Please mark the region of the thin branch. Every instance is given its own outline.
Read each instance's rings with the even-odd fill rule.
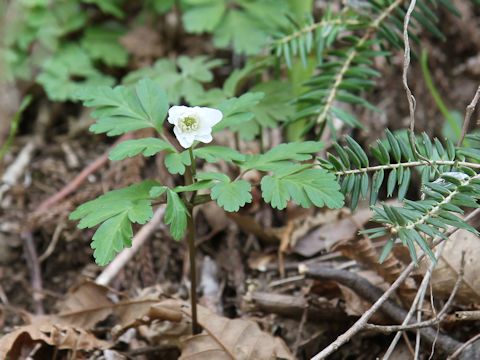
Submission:
[[[80,185],[88,178],[88,176],[95,172],[107,163],[108,159],[108,154],[111,148],[103,154],[93,162],[83,169],[76,177],[60,190],[56,193],[43,201],[38,207],[35,212],[33,216],[36,214],[40,214],[44,212],[60,201],[62,200],[73,192],[77,190]],[[132,134],[125,134],[116,141],[112,147],[118,145],[119,143],[132,138]]]
[[[459,186],[458,187],[434,206],[427,212],[419,218],[415,220],[410,221],[405,225],[400,225],[394,226],[390,228],[392,232],[398,233],[401,228],[406,229],[415,229],[419,225],[423,224],[433,217],[441,210],[444,205],[448,204],[452,201],[454,197],[460,193]],[[468,186],[472,181],[480,179],[480,174],[477,174],[461,184],[461,186]]]
[[[404,58],[402,78],[403,85],[406,93],[409,105],[410,123],[410,130],[411,134],[414,134],[415,126],[415,113],[416,101],[409,87],[408,82],[408,71],[410,64],[410,46],[408,32],[408,28],[411,15],[415,8],[416,0],[411,0],[410,4],[404,19],[403,36],[405,48],[404,53]],[[415,143],[414,141],[412,145]]]
[[[36,315],[42,315],[45,313],[43,303],[43,295],[42,274],[40,264],[38,258],[34,241],[33,235],[30,231],[26,231],[21,234],[23,240],[24,248],[24,252],[27,264],[29,270],[31,283],[33,292],[33,298],[35,309]]]
[[[469,167],[473,169],[480,169],[480,163],[474,163],[461,161],[441,160],[433,160],[428,162],[422,161],[416,161],[383,165],[374,166],[355,169],[334,172],[336,176],[345,176],[355,174],[359,174],[367,172],[374,172],[382,170],[386,170],[395,169],[402,167],[433,166],[440,166],[444,165],[451,166],[460,166]]]
[[[412,303],[410,308],[402,323],[403,326],[409,324],[410,320],[414,313],[416,305],[420,302],[420,300],[423,296],[430,281],[435,263],[431,262],[427,271],[418,290],[414,300]],[[388,360],[392,354],[397,344],[400,339],[402,332],[397,332],[389,347],[384,355],[382,360]],[[436,249],[436,258],[439,258],[445,246],[445,241]]]
[[[308,277],[323,280],[333,280],[354,290],[358,295],[367,300],[373,302],[382,296],[383,290],[371,284],[367,279],[363,278],[357,274],[349,271],[333,269],[318,265],[306,268],[305,273]],[[386,300],[378,309],[393,319],[400,322],[408,313],[392,300]],[[447,335],[441,334],[438,337],[439,348],[444,352],[449,353],[462,344]],[[430,344],[434,342],[437,337],[437,333],[434,329],[428,328],[420,330],[423,338]],[[312,359],[321,359],[325,357],[315,357]]]
[[[409,275],[414,270],[416,263],[412,261],[403,271],[397,279],[372,306],[372,307],[363,314],[346,332],[341,335],[333,342],[312,358],[312,360],[317,360],[324,359],[350,340],[354,336],[365,327],[368,321],[390,297]],[[476,209],[469,214],[469,215],[465,217],[465,221],[470,221],[478,215],[480,214],[480,209]],[[450,227],[443,235],[447,238],[457,231],[457,228]],[[433,247],[434,247],[443,242],[445,239],[441,237],[436,237],[433,243]],[[425,253],[421,253],[416,261],[420,261],[425,257]]]
[[[354,26],[359,25],[363,22],[357,20],[347,19],[348,20],[342,19],[331,19],[329,20],[322,20],[318,22],[311,24],[299,29],[296,31],[290,34],[276,40],[274,43],[275,46],[280,46],[304,35],[305,34],[312,32],[318,28],[326,26],[339,25],[350,25]]]
[[[425,321],[419,322],[413,324],[401,325],[390,325],[386,326],[370,324],[366,324],[366,329],[377,331],[384,333],[389,333],[398,331],[415,330],[436,325],[440,323],[447,317],[447,313],[450,308],[463,280],[465,263],[462,259],[462,264],[456,282],[452,291],[447,301],[441,310],[438,315],[431,319]]]
[[[460,347],[451,355],[445,360],[453,360],[457,358],[468,346],[480,339],[480,334],[477,334],[466,342]]]
[[[480,99],[480,87],[479,85],[476,92],[474,97],[469,105],[467,106],[464,119],[461,136],[460,137],[458,141],[457,146],[459,147],[461,146],[463,142],[469,127],[470,121],[477,104]]]

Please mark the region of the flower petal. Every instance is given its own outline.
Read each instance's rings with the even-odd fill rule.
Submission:
[[[200,118],[202,125],[204,124],[210,127],[211,128],[212,127],[222,120],[223,116],[223,114],[220,110],[206,107],[194,107],[194,109]]]
[[[195,140],[195,135],[192,133],[183,133],[176,125],[173,130],[176,137],[178,141],[183,148],[190,148]]]
[[[176,126],[178,125],[178,121],[191,111],[191,108],[190,108],[186,106],[173,106],[169,109],[168,114],[168,122]]]
[[[198,134],[195,136],[195,140],[205,143],[210,143],[213,139],[211,133],[207,133],[209,134]]]

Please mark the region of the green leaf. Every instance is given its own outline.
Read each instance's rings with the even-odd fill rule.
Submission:
[[[109,159],[115,161],[124,159],[128,157],[132,157],[137,155],[141,153],[146,157],[154,155],[161,151],[168,150],[171,152],[175,152],[175,148],[170,144],[163,140],[156,138],[144,138],[138,139],[128,140],[124,141],[119,144],[111,151],[109,155]]]
[[[140,79],[147,77],[152,79],[167,92],[170,103],[176,104],[180,102],[181,98],[185,98],[190,104],[204,95],[204,91],[203,84],[213,81],[213,74],[211,69],[223,63],[217,59],[212,60],[205,56],[192,57],[180,56],[175,62],[169,59],[163,59],[159,60],[151,67],[138,70],[130,73],[124,78],[123,82],[127,84],[134,83]]]
[[[211,198],[216,201],[218,205],[228,212],[236,212],[247,203],[252,202],[251,187],[250,183],[245,180],[235,180],[237,181],[219,182],[212,187],[211,194]]]
[[[111,262],[118,253],[124,249],[131,246],[131,240],[133,236],[133,233],[131,224],[126,213],[120,213],[104,222],[95,233],[91,244],[91,248],[94,249],[94,255],[95,261],[99,266],[104,266]]]
[[[168,170],[172,174],[177,174],[184,175],[186,167],[191,165],[191,160],[188,151],[185,151],[181,153],[176,152],[168,154],[165,158],[164,163]]]
[[[264,154],[258,155],[247,155],[245,163],[241,166],[246,170],[251,169],[255,169],[263,171],[269,171],[277,169],[280,166],[292,161],[303,161],[311,159],[313,155],[323,148],[323,143],[314,141],[306,141],[304,142],[294,142],[281,144],[273,148]]]
[[[379,192],[384,179],[384,171],[385,170],[381,169],[373,175],[371,191],[370,196],[370,206],[374,205],[377,201]]]
[[[394,239],[389,239],[383,248],[378,262],[383,263],[388,256],[391,251],[393,247],[395,242]]]
[[[199,33],[204,32],[212,32],[219,24],[226,10],[226,4],[222,1],[201,1],[201,2],[189,0],[185,0],[184,3],[188,5],[198,5],[194,7],[192,6],[183,13],[183,23],[187,32]]]
[[[201,158],[205,160],[210,163],[214,163],[220,160],[235,162],[240,162],[245,160],[245,155],[244,155],[233,149],[221,146],[206,146],[194,149],[193,152],[195,157]]]
[[[45,90],[50,100],[59,101],[74,100],[76,93],[82,90],[87,91],[98,86],[113,84],[114,79],[104,75],[95,69],[90,59],[84,50],[77,46],[73,45],[68,45],[58,50],[57,55],[48,60],[42,65],[42,69],[36,80]]]
[[[174,5],[176,1],[177,0],[150,0],[151,5],[155,11],[159,13],[159,14],[163,14],[169,11]]]
[[[145,128],[155,128],[158,132],[162,133],[162,125],[168,110],[168,103],[166,93],[158,84],[151,80],[147,79],[142,79],[134,88],[122,86],[118,86],[114,88],[104,87],[99,87],[92,89],[85,90],[78,94],[78,98],[84,101],[84,106],[96,108],[91,115],[98,121],[89,128],[93,133],[105,133],[109,136],[121,135],[128,132]]]
[[[251,109],[255,116],[254,119],[260,126],[265,127],[273,128],[277,127],[278,122],[286,121],[289,117],[293,115],[295,108],[291,103],[293,96],[292,86],[287,81],[273,80],[275,81],[263,82],[252,88],[251,91],[258,93],[263,93],[264,95],[260,102]]]
[[[154,181],[144,181],[144,182],[130,186],[126,188],[111,191],[101,196],[96,199],[80,205],[75,211],[70,214],[70,220],[80,220],[78,227],[82,229],[96,226],[103,223],[96,232],[93,238],[92,248],[95,248],[94,257],[99,265],[105,265],[113,259],[116,254],[124,248],[131,245],[132,232],[130,223],[144,224],[152,217],[153,213],[150,198],[150,190],[159,184]]]
[[[152,198],[157,198],[163,194],[168,188],[165,186],[154,186],[150,189],[149,194],[149,196]]]
[[[184,186],[178,186],[173,189],[174,191],[178,193],[183,192],[191,192],[205,189],[209,189],[215,184],[210,180],[201,180],[203,181],[198,181],[192,184]]]
[[[121,29],[104,26],[99,27],[91,26],[86,28],[85,33],[81,41],[82,46],[89,54],[92,59],[99,60],[109,66],[123,66],[127,65],[128,59],[128,53],[119,41],[120,38],[125,32]]]
[[[247,122],[253,119],[254,115],[252,109],[264,98],[264,93],[256,92],[249,92],[237,97],[228,99],[221,102],[217,107],[222,112],[224,116],[221,122],[214,127],[214,131],[219,131],[228,127],[232,128],[232,130],[241,130],[241,128],[246,127]]]
[[[295,173],[285,174],[278,173],[271,176],[269,175],[262,178],[261,185],[262,195],[265,201],[269,202],[273,207],[281,210],[287,206],[287,202],[291,199],[297,204],[305,208],[313,205],[319,207],[326,206],[330,208],[338,208],[343,206],[344,202],[344,197],[340,191],[340,187],[336,180],[334,175],[321,169],[306,169]],[[301,169],[301,167],[293,166],[289,168]]]
[[[124,14],[120,6],[123,2],[123,0],[81,0],[82,2],[90,4],[94,4],[98,6],[104,13],[110,14],[118,18],[123,18]]]
[[[227,47],[232,45],[237,53],[256,54],[267,44],[268,38],[272,31],[279,29],[287,24],[285,14],[288,8],[286,3],[273,0],[264,0],[260,2],[239,0],[182,0],[184,8],[183,22],[187,31],[196,33],[213,32],[214,44],[218,47]]]
[[[176,192],[167,188],[167,205],[164,218],[166,224],[170,226],[170,232],[172,236],[175,240],[179,240],[183,238],[187,227],[187,223],[188,211],[185,205]]]
[[[395,190],[395,187],[397,179],[397,169],[395,168],[390,171],[387,182],[387,196],[390,197],[393,195],[393,191]]]
[[[229,177],[226,175],[221,173],[207,172],[199,172],[201,173],[197,173],[196,178],[199,180],[217,180],[221,182],[229,182],[231,181]]]

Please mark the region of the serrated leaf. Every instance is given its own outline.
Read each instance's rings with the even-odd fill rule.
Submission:
[[[262,195],[265,201],[269,203],[275,208],[280,209],[284,209],[290,199],[302,207],[309,207],[313,205],[319,207],[326,206],[330,208],[338,208],[343,206],[344,198],[340,191],[340,185],[335,181],[335,176],[321,169],[308,169],[295,173],[281,176],[269,175],[262,178],[261,185]]]
[[[202,84],[213,81],[213,74],[211,69],[223,63],[217,59],[210,59],[205,56],[190,57],[184,56],[179,56],[176,61],[168,59],[159,59],[153,66],[137,70],[129,73],[122,81],[126,84],[131,84],[145,77],[150,78],[154,81],[167,92],[169,102],[173,104],[179,103],[182,97],[190,103],[197,102],[204,97],[205,92]]]
[[[77,46],[73,45],[67,45],[60,49],[57,53],[55,57],[49,59],[43,63],[41,71],[35,80],[46,90],[49,99],[56,101],[75,100],[77,92],[81,91],[90,91],[90,89],[103,85],[110,85],[114,83],[114,79],[99,72],[93,65],[89,57],[84,50]]]
[[[245,162],[241,165],[245,170],[250,169],[255,169],[263,171],[268,171],[277,169],[283,164],[293,161],[303,161],[311,159],[313,155],[323,148],[323,142],[308,141],[303,142],[294,142],[281,144],[273,148],[264,154],[258,155],[248,155]]]
[[[238,97],[234,97],[223,101],[216,106],[222,112],[224,116],[221,122],[216,125],[213,130],[215,131],[219,131],[228,127],[234,131],[237,130],[241,133],[243,129],[249,126],[246,123],[253,119],[254,115],[252,110],[264,97],[264,93],[258,92],[249,92]]]
[[[174,152],[169,154],[165,156],[164,162],[167,169],[171,174],[178,174],[182,175],[185,173],[186,167],[191,165],[191,159],[188,151],[184,151],[180,153]]]
[[[233,149],[221,146],[205,146],[203,147],[194,149],[193,152],[195,156],[203,159],[211,163],[217,162],[220,160],[229,161],[240,162],[245,160],[245,155],[244,155]]]
[[[99,265],[105,265],[113,259],[115,255],[125,247],[131,245],[132,230],[130,223],[136,223],[143,224],[147,222],[153,214],[150,198],[150,190],[158,184],[156,181],[144,181],[144,182],[130,186],[126,188],[111,191],[93,200],[81,205],[73,212],[69,215],[71,220],[80,220],[78,228],[90,228],[103,223],[96,232],[93,238],[92,248],[95,249],[94,255],[96,260]]]
[[[132,131],[147,128],[155,128],[158,132],[162,132],[162,125],[168,110],[168,103],[166,93],[158,84],[151,80],[147,79],[143,79],[136,84],[135,88],[120,86],[113,88],[103,87],[82,91],[77,97],[84,101],[84,106],[96,108],[91,115],[98,121],[89,128],[93,133],[105,133],[109,136],[120,135]]]
[[[250,183],[245,180],[235,180],[237,181],[219,182],[214,185],[211,190],[211,198],[217,202],[217,204],[229,212],[236,212],[247,203],[252,202],[251,187]]]
[[[167,203],[164,220],[166,224],[170,226],[170,232],[172,236],[175,240],[179,240],[183,238],[185,234],[187,226],[187,217],[189,216],[188,211],[185,205],[176,192],[167,188]]]
[[[120,6],[123,1],[124,0],[81,0],[82,2],[96,5],[104,12],[115,16],[119,18],[123,18],[124,14]]]
[[[82,46],[89,54],[92,59],[99,60],[110,66],[123,66],[127,65],[128,59],[128,53],[124,47],[121,44],[119,40],[124,33],[122,29],[113,28],[104,26],[101,27],[97,26],[91,26],[86,28],[85,33],[81,41]]]
[[[137,139],[127,140],[122,142],[116,146],[112,150],[109,155],[109,159],[115,161],[124,159],[128,157],[132,157],[137,155],[141,153],[146,157],[155,155],[159,152],[166,150],[169,150],[169,152],[174,152],[175,148],[170,144],[163,140],[156,138],[143,138],[141,139]]]
[[[95,262],[100,266],[104,266],[111,262],[118,253],[124,249],[131,246],[131,240],[133,236],[133,233],[131,224],[126,213],[121,213],[112,217],[104,222],[95,233],[92,240],[91,247],[94,251]]]
[[[226,175],[222,173],[212,172],[199,172],[201,173],[197,173],[196,178],[199,180],[217,180],[223,182],[229,182],[231,181],[229,177]]]

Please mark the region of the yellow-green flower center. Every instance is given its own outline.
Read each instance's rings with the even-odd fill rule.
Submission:
[[[179,121],[178,125],[180,129],[184,132],[190,132],[198,130],[200,125],[198,119],[194,116],[187,116]]]

